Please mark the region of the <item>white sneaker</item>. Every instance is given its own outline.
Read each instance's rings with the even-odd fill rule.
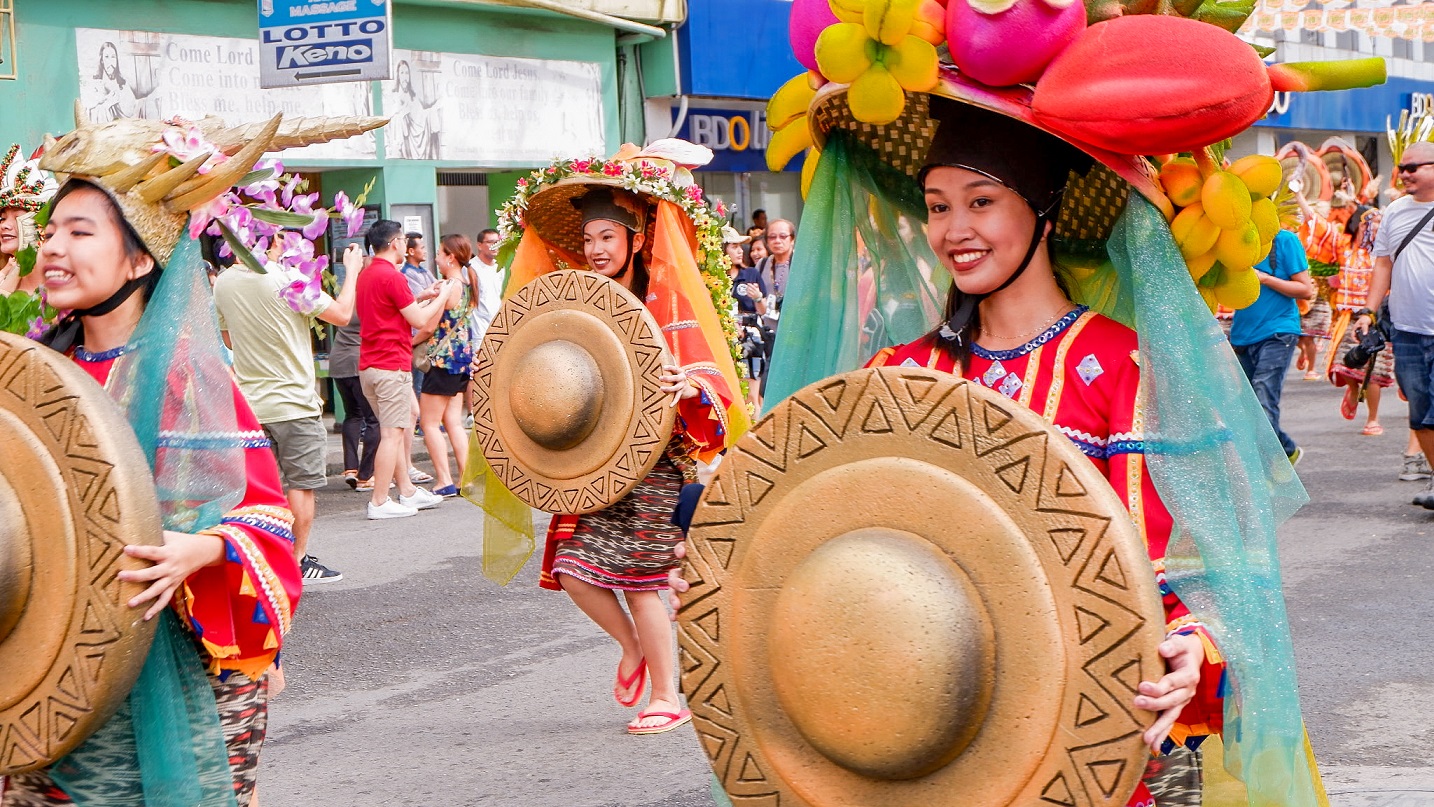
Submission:
[[[370,501],[367,505],[367,519],[374,520],[409,517],[417,514],[417,509],[405,503],[396,502],[387,498],[381,505],[375,505]]]
[[[435,508],[444,501],[443,497],[437,495],[423,488],[419,487],[412,496],[399,495],[399,503],[403,506],[417,510],[423,510]]]

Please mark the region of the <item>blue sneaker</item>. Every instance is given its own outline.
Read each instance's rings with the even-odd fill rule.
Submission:
[[[456,485],[450,485],[440,488],[433,489],[433,493],[444,498],[449,498],[456,497],[459,492]]]

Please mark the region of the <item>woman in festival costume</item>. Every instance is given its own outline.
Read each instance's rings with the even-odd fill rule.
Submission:
[[[953,0],[944,19],[871,15],[899,4],[868,1],[863,12],[830,4],[840,22],[793,25],[797,56],[810,70],[782,87],[768,107],[774,133],[767,156],[774,170],[808,145],[809,192],[771,375],[769,406],[811,383],[860,366],[916,366],[954,373],[1027,405],[1069,437],[1109,479],[1145,542],[1167,609],[1166,674],[1140,683],[1129,705],[1159,714],[1142,739],[1161,753],[1226,729],[1224,763],[1244,781],[1250,804],[1325,805],[1301,719],[1275,545],[1275,528],[1307,498],[1211,313],[1219,303],[1238,310],[1258,297],[1262,280],[1255,270],[1279,228],[1272,196],[1281,183],[1278,161],[1255,155],[1222,167],[1220,141],[1263,117],[1265,98],[1291,74],[1319,73],[1299,89],[1333,89],[1383,81],[1380,63],[1267,67],[1227,30],[1174,13],[1141,15],[1115,4],[1076,9],[1062,22],[987,11]],[[884,317],[878,339],[866,328],[859,299],[870,292]],[[1189,803],[1165,792],[1154,799],[1142,784],[1130,804]],[[1171,73],[1168,53],[1198,54]],[[875,291],[866,292],[862,266],[871,258]],[[903,223],[922,231],[925,238],[902,239]],[[1192,154],[1153,163],[1140,154]],[[923,45],[949,38],[945,52]],[[927,259],[944,272],[925,273]]]
[[[37,155],[26,161],[19,161],[20,145],[11,146],[0,163],[0,294],[9,294],[18,290],[34,295],[41,285],[42,277],[38,272],[30,271],[22,277],[20,263],[15,259],[22,251],[34,246],[38,243],[37,213],[54,195],[57,187],[53,175],[39,168]]]
[[[478,282],[469,264],[473,257],[472,242],[463,234],[448,234],[440,238],[437,262],[444,279],[452,280],[447,308],[427,342],[427,354],[432,366],[425,374],[419,398],[419,417],[425,442],[435,469],[434,493],[446,497],[458,496],[458,489],[448,463],[448,450],[451,446],[458,468],[458,478],[462,479],[469,450],[467,431],[464,427],[463,393],[468,387],[474,351],[470,317],[476,303]]]
[[[725,209],[708,207],[690,171],[710,160],[711,151],[680,140],[661,140],[643,149],[627,144],[613,159],[562,160],[519,181],[519,192],[500,215],[500,227],[506,234],[505,252],[514,254],[507,291],[511,294],[541,274],[559,269],[583,268],[613,279],[644,302],[662,330],[675,363],[664,366],[661,382],[677,408],[677,422],[661,461],[632,492],[607,508],[586,515],[555,515],[548,530],[540,585],[546,589],[566,591],[576,605],[615,640],[622,651],[611,693],[620,706],[636,707],[651,681],[650,702],[627,726],[632,735],[667,732],[690,721],[690,711],[682,708],[676,688],[672,633],[660,595],[683,535],[670,521],[682,485],[694,481],[700,464],[712,460],[746,430],[749,420],[734,359],[736,338],[721,228]],[[493,516],[494,478],[488,473],[485,507]],[[485,551],[501,525],[490,518],[485,533]],[[464,494],[470,495],[472,479],[465,477]]]
[[[1330,202],[1321,201],[1311,206],[1304,196],[1297,180],[1291,186],[1302,215],[1298,234],[1304,246],[1311,276],[1317,289],[1314,300],[1300,300],[1301,332],[1295,369],[1304,370],[1304,380],[1315,380],[1321,376],[1317,366],[1319,347],[1331,340],[1332,311],[1329,278],[1337,274],[1350,246],[1351,238],[1346,232],[1346,225],[1353,207],[1346,191],[1337,191]]]
[[[145,619],[159,622],[143,671],[121,710],[74,751],[46,768],[10,777],[1,802],[6,807],[81,804],[180,807],[251,804],[266,725],[269,678],[302,590],[292,545],[291,522],[275,463],[262,431],[224,364],[210,290],[196,237],[213,215],[211,203],[248,172],[265,150],[320,142],[355,132],[323,124],[281,134],[277,117],[261,128],[212,129],[216,151],[183,160],[168,149],[185,126],[124,120],[102,125],[86,124],[49,147],[41,164],[67,178],[55,198],[37,266],[50,301],[69,312],[41,340],[71,358],[106,389],[129,419],[154,475],[164,529],[162,546],[126,546],[125,554],[153,562],[148,569],[118,572],[119,579],[144,588],[127,603]]]
[[[1354,314],[1365,308],[1368,289],[1373,270],[1372,248],[1381,217],[1380,209],[1370,207],[1356,224],[1353,241],[1346,253],[1333,290],[1332,301],[1337,312],[1332,329],[1331,344],[1337,345],[1330,354],[1327,374],[1332,384],[1345,388],[1339,411],[1347,421],[1355,418],[1361,398],[1367,404],[1367,417],[1361,433],[1372,436],[1384,433],[1378,415],[1382,390],[1394,385],[1393,357],[1391,349],[1380,350],[1372,368],[1345,366],[1345,355],[1360,342],[1350,326]]]

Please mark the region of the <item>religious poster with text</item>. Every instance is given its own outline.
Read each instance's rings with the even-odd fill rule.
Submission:
[[[465,55],[395,49],[394,80],[382,83],[382,108],[392,120],[385,130],[385,149],[387,158],[459,161],[477,166],[494,167],[537,165],[556,157],[606,153],[600,68],[597,63]]]
[[[258,40],[134,31],[76,28],[81,107],[92,122],[106,122],[123,116],[162,120],[177,116],[196,121],[207,115],[218,116],[230,125],[265,120],[282,111],[287,116],[372,116],[371,84],[364,82],[272,89],[261,89],[259,77],[259,45]],[[372,132],[360,136],[283,152],[283,159],[375,159],[376,142]]]

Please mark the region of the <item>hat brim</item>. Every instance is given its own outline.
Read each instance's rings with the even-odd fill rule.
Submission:
[[[1059,135],[1036,121],[1030,107],[1032,92],[1027,86],[992,88],[970,80],[943,67],[938,85],[928,93],[907,93],[906,107],[899,119],[883,126],[858,121],[852,114],[846,98],[848,85],[830,83],[819,89],[809,109],[808,122],[816,148],[822,149],[831,133],[840,129],[874,152],[889,165],[916,179],[924,163],[938,123],[929,113],[929,102],[932,95],[975,106],[1010,117],[1066,142],[1096,160],[1097,165],[1083,177],[1073,176],[1067,187],[1057,223],[1056,235],[1076,241],[1107,239],[1133,188],[1171,219],[1175,210],[1158,185],[1151,164],[1142,158],[1122,155]]]
[[[656,200],[650,195],[624,188],[622,180],[588,176],[566,178],[534,194],[529,201],[524,217],[525,226],[534,229],[546,244],[579,257],[583,256],[582,214],[571,202],[580,197],[595,187],[610,187],[624,189],[638,196],[648,205],[654,207]],[[652,247],[656,219],[649,210],[645,228],[645,253]]]

